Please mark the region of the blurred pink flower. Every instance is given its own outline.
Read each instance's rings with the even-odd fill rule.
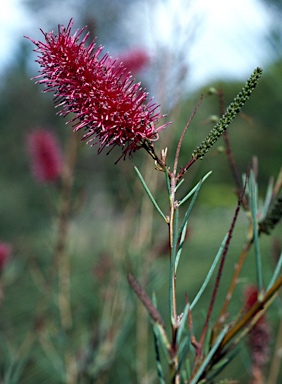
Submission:
[[[147,50],[145,50],[141,48],[137,48],[128,51],[121,55],[119,57],[116,61],[116,65],[122,63],[126,69],[126,70],[135,74],[142,70],[143,69],[148,65],[150,61],[150,57],[146,51]]]
[[[143,146],[145,142],[157,140],[159,131],[163,129],[167,123],[157,128],[156,124],[162,116],[156,110],[158,106],[148,99],[148,94],[141,88],[140,83],[135,84],[123,65],[116,66],[115,61],[106,54],[100,59],[98,58],[102,51],[102,47],[95,48],[95,40],[87,46],[85,44],[89,35],[81,38],[85,28],[78,30],[71,36],[71,29],[74,21],[71,19],[67,27],[59,26],[57,36],[54,32],[46,33],[42,32],[46,42],[35,41],[29,38],[37,47],[38,57],[37,61],[41,67],[38,83],[45,85],[44,92],[54,92],[54,98],[60,110],[58,114],[64,117],[70,114],[74,114],[69,122],[73,125],[75,131],[83,128],[86,132],[83,139],[94,144],[99,143],[99,153],[106,147],[120,146],[122,150],[122,157],[132,153]]]
[[[271,336],[270,333],[270,327],[268,323],[265,315],[263,314],[249,332],[248,335],[248,344],[251,352],[252,366],[252,384],[263,384],[263,368],[269,358],[269,349]],[[251,309],[253,305],[257,302],[258,291],[256,286],[252,285],[246,289],[244,297],[246,310]]]
[[[12,251],[12,248],[10,244],[2,242],[0,242],[0,273],[1,273],[3,269],[9,258]]]
[[[244,298],[246,310],[248,310],[252,308],[252,306],[256,304],[258,300],[258,290],[256,286],[255,285],[251,285],[247,287],[244,294]],[[258,321],[259,322],[261,322],[265,321],[265,315],[262,315]]]
[[[60,148],[57,140],[54,134],[47,130],[43,129],[38,129],[28,134],[27,139],[27,146],[28,152],[30,156],[31,168],[34,178],[39,182],[43,183],[56,181],[59,177],[61,173],[62,167],[62,157]]]

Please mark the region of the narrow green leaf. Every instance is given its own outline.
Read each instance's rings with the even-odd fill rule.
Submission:
[[[190,336],[186,336],[181,342],[179,345],[178,353],[179,359],[179,372],[181,368],[183,363],[184,363],[188,353],[190,351],[191,347],[191,343]]]
[[[176,253],[178,237],[178,220],[179,212],[177,208],[174,213],[173,221],[174,222],[169,224],[173,226],[173,242],[171,251],[170,264],[169,284],[170,312],[171,321],[173,322],[174,321],[173,312],[173,283],[175,272],[175,267]]]
[[[191,201],[189,206],[184,216],[182,224],[179,230],[178,238],[180,237],[182,232],[183,232],[183,229],[186,224],[188,220],[193,207],[197,197],[199,193],[199,191],[202,185],[203,180],[202,180],[195,186],[197,187],[193,188],[194,192],[193,193],[194,195],[192,201]]]
[[[171,192],[170,185],[170,180],[168,170],[168,168],[165,168],[165,176],[166,184],[169,197]]]
[[[158,334],[156,331],[156,329],[154,325],[153,328],[154,337],[155,351],[156,359],[157,371],[160,384],[165,384],[163,369],[160,357],[159,345],[159,341]]]
[[[209,171],[197,184],[183,199],[179,201],[178,205],[179,207],[184,203],[195,193],[197,189],[199,184],[201,184],[211,175],[212,171]]]
[[[153,292],[152,295],[152,300],[153,304],[157,310],[157,298],[155,292]]]
[[[175,265],[175,273],[177,270],[178,264],[179,262],[183,247],[185,239],[186,233],[188,222],[188,217],[187,220],[182,230],[179,244],[178,249],[176,256]]]
[[[182,370],[183,374],[184,377],[184,371],[185,373],[184,381],[185,379],[184,383],[188,382],[189,378],[191,375],[191,367],[190,360],[188,357],[185,361],[185,368]]]
[[[280,273],[282,266],[282,253],[281,253],[278,261],[274,271],[273,275],[269,284],[266,290],[266,292],[270,290],[269,289],[273,286],[277,279]]]
[[[20,382],[22,373],[23,373],[25,366],[26,365],[28,360],[28,356],[24,357],[26,358],[16,360],[11,362],[8,367],[7,371],[4,372],[4,379],[3,384],[15,384]]]
[[[195,192],[194,193],[193,198],[185,214],[182,224],[178,233],[178,240],[180,237],[180,240],[175,262],[175,272],[176,272],[180,258],[182,251],[186,233],[188,221],[191,212],[197,197],[203,181],[202,179],[196,186]]]
[[[216,351],[227,332],[228,330],[228,326],[225,326],[219,335],[214,344],[205,358],[201,364],[198,371],[197,372],[193,378],[189,383],[190,384],[197,384],[197,383],[203,372],[209,363]]]
[[[173,263],[175,267],[176,254],[177,252],[177,245],[179,237],[178,234],[178,228],[179,214],[179,210],[177,209],[175,209],[174,217],[174,221],[173,226],[174,227],[173,232],[173,240],[172,255]],[[174,269],[175,271],[175,268]]]
[[[190,336],[189,338],[188,336],[184,338],[180,344],[178,353],[179,359],[178,369],[176,373],[175,374],[181,371],[182,366],[185,362],[185,360],[190,349],[191,344],[190,343]]]
[[[257,275],[257,279],[258,293],[262,292],[262,271],[261,256],[259,240],[258,226],[257,219],[257,186],[255,181],[255,177],[253,171],[251,171],[249,180],[250,190],[251,210],[253,225],[254,244],[255,250],[256,269]]]
[[[166,223],[168,222],[166,217],[164,214],[161,210],[153,196],[150,191],[147,185],[140,172],[136,166],[134,166],[134,168],[143,186],[151,201],[155,207],[158,212],[166,222]]]
[[[182,178],[179,182],[175,188],[175,191],[177,191],[179,187],[183,184],[184,180],[184,178]]]
[[[180,323],[180,325],[177,332],[177,343],[178,345],[180,341],[183,334],[184,328],[185,330],[185,325],[187,321],[188,314],[189,308],[189,303],[187,303],[184,309],[182,317]]]
[[[170,348],[170,344],[168,340],[168,338],[165,332],[163,327],[159,324],[158,323],[154,323],[153,326],[154,334],[156,337],[156,338],[162,349],[168,364],[170,364],[171,359],[169,353]]]
[[[229,353],[229,355],[221,360],[216,364],[213,367],[211,373],[208,377],[206,382],[211,384],[214,383],[214,379],[217,375],[221,373],[226,366],[230,364],[230,363],[234,358],[239,353],[240,349],[238,346],[236,349],[234,349],[232,353]]]
[[[228,233],[227,233],[224,238],[217,253],[209,271],[201,287],[196,296],[191,304],[190,309],[192,310],[199,300],[204,291],[208,284],[214,271],[219,260],[221,256],[225,246],[226,242],[228,238]]]
[[[264,203],[261,213],[262,218],[260,219],[262,220],[266,217],[269,210],[272,198],[273,188],[273,181],[272,178],[269,182],[268,186]]]
[[[169,364],[170,360],[170,356],[169,353],[170,347],[170,343],[168,339],[168,337],[163,326],[160,324],[156,322],[153,324],[155,335],[156,333],[157,339],[161,344],[162,348],[168,362]],[[156,308],[157,310],[157,299],[155,293],[156,292],[153,292],[152,299],[152,301],[154,305]]]
[[[202,353],[203,355],[207,355],[209,353],[211,344],[212,330],[212,328],[210,327],[208,327],[205,339],[204,340],[202,347]]]
[[[173,232],[173,236],[172,253],[172,257],[174,269],[173,269],[175,272],[175,265],[177,250],[177,245],[179,236],[178,235],[178,227],[179,211],[177,207],[174,212]]]

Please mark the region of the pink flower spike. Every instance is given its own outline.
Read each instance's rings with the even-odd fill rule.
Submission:
[[[271,339],[270,326],[264,313],[250,330],[248,334],[248,344],[251,354],[252,365],[251,369],[252,375],[252,383],[256,384],[260,384],[264,382],[263,377],[263,369],[265,365],[269,359],[269,348]],[[256,286],[252,285],[246,288],[244,298],[246,310],[252,309],[252,306],[256,304],[258,300],[258,290]]]
[[[30,133],[27,137],[27,146],[28,152],[30,156],[31,167],[32,173],[36,181],[41,183],[52,182],[56,181],[59,177],[61,173],[62,167],[62,157],[60,148],[57,140],[53,133],[47,130],[43,129],[37,129]]]
[[[144,69],[150,62],[150,57],[146,51],[145,49],[139,48],[135,48],[137,49],[132,49],[119,56],[119,57],[116,61],[116,65],[122,63],[126,70],[135,74]]]
[[[148,101],[148,94],[141,88],[140,84],[134,84],[130,74],[122,64],[116,66],[115,61],[106,53],[100,60],[99,57],[102,51],[102,47],[95,49],[95,41],[86,46],[87,35],[81,39],[82,34],[85,28],[78,30],[71,36],[71,30],[73,23],[72,19],[67,27],[59,26],[57,35],[52,32],[44,33],[45,43],[30,39],[37,47],[34,51],[38,53],[37,61],[42,68],[37,82],[44,85],[44,92],[54,92],[54,98],[59,110],[58,114],[64,117],[72,113],[70,121],[75,131],[82,129],[86,131],[83,140],[87,140],[87,143],[99,144],[99,153],[106,147],[120,146],[122,150],[122,157],[131,156],[133,152],[141,148],[146,141],[158,140],[158,132],[163,129],[167,124],[157,128],[156,125],[163,116],[155,112],[157,106]]]
[[[10,244],[2,242],[0,242],[0,273],[2,272],[4,267],[8,260],[12,251],[12,248]]]

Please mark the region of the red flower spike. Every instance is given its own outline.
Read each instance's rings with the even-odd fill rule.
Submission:
[[[249,332],[248,335],[248,344],[251,352],[252,366],[252,384],[263,384],[263,368],[266,363],[269,359],[269,348],[271,336],[270,331],[270,327],[264,314],[260,318]],[[244,297],[245,304],[246,310],[250,310],[255,303],[256,305],[258,294],[258,290],[256,286],[252,285],[246,289]]]
[[[61,173],[62,167],[62,157],[59,145],[55,136],[51,132],[44,129],[37,129],[29,134],[27,138],[27,147],[30,157],[31,164],[31,168],[34,178],[40,183],[56,181],[59,177]]]
[[[118,64],[122,63],[126,69],[127,70],[133,73],[137,73],[143,69],[148,65],[150,61],[150,57],[146,51],[147,50],[145,50],[141,48],[135,48],[137,49],[132,49],[119,56],[120,57],[116,60],[116,64]]]
[[[12,251],[12,248],[10,244],[6,243],[0,242],[0,273],[1,273],[3,269],[9,258]]]
[[[39,54],[37,61],[41,67],[38,83],[45,85],[44,92],[54,92],[54,99],[60,109],[58,114],[64,117],[71,113],[76,116],[69,121],[73,126],[75,132],[83,128],[86,132],[83,138],[88,143],[99,144],[99,153],[106,147],[120,146],[122,150],[122,157],[131,156],[133,152],[141,148],[146,141],[153,141],[158,139],[158,134],[167,124],[160,125],[157,129],[156,124],[163,116],[155,111],[158,106],[148,99],[148,94],[141,88],[140,83],[134,84],[131,76],[122,64],[116,65],[115,61],[106,54],[99,60],[103,47],[98,47],[95,51],[95,41],[86,46],[88,34],[81,40],[81,36],[85,29],[77,30],[71,37],[72,19],[66,27],[59,25],[57,36],[53,32],[47,33],[42,32],[45,38],[45,43],[30,39],[38,48],[34,50]]]

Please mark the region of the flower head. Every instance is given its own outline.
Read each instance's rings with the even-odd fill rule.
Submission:
[[[0,273],[1,273],[3,269],[9,258],[12,251],[12,248],[10,244],[6,243],[0,242]]]
[[[148,65],[150,61],[150,57],[146,51],[145,49],[139,48],[135,48],[137,49],[132,49],[126,52],[117,59],[116,64],[118,64],[122,63],[126,69],[127,70],[133,73],[137,73],[143,69]]]
[[[59,145],[57,140],[53,133],[45,129],[37,129],[30,133],[27,137],[27,148],[30,156],[31,166],[32,172],[34,177],[37,181],[42,183],[56,181],[61,174],[62,166],[62,157]]]
[[[269,358],[270,332],[270,328],[266,318],[265,314],[263,314],[254,325],[251,329],[248,334],[248,344],[251,352],[252,366],[252,383],[258,384],[263,382],[263,368]],[[253,305],[255,305],[258,299],[258,290],[256,286],[251,285],[246,289],[244,298],[246,310],[251,309]]]
[[[94,144],[99,143],[99,153],[106,147],[120,146],[124,157],[142,147],[144,143],[158,139],[158,132],[164,128],[165,124],[157,128],[156,124],[162,116],[156,111],[158,106],[148,99],[148,94],[141,88],[140,83],[134,83],[130,75],[122,64],[116,66],[115,61],[106,54],[99,59],[103,47],[95,48],[95,40],[86,46],[88,34],[81,38],[84,28],[71,35],[72,19],[67,27],[59,26],[57,35],[52,32],[44,34],[45,42],[31,40],[38,48],[34,50],[39,54],[37,61],[41,67],[38,83],[45,85],[44,92],[54,92],[54,98],[60,110],[58,114],[64,117],[71,113],[75,116],[70,119],[75,131],[82,129],[86,130],[83,139]]]

